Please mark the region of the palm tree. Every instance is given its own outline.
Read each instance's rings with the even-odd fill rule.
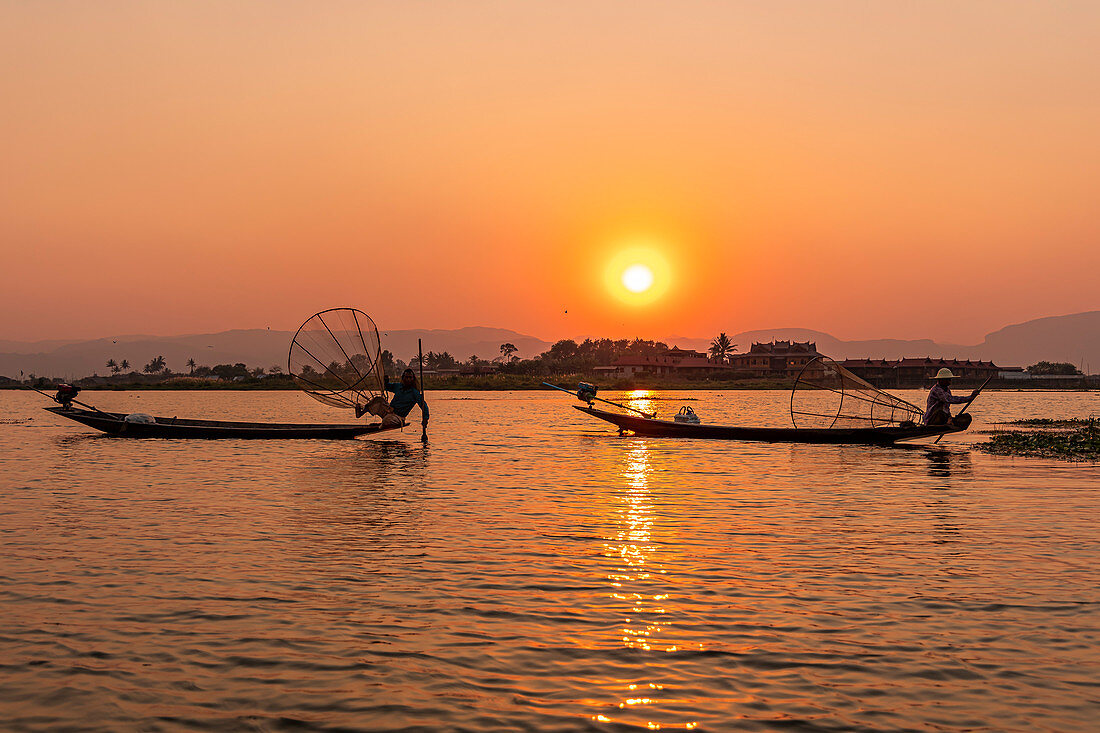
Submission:
[[[193,375],[196,365],[196,363],[193,358],[189,358],[186,363],[186,365],[189,369],[189,374]]]
[[[725,332],[721,332],[712,342],[708,350],[711,357],[716,359],[721,362],[725,362],[727,356],[732,353],[735,346]]]
[[[165,369],[166,365],[166,359],[162,356],[158,355],[146,365],[143,369],[144,372],[151,374],[157,373]]]
[[[124,358],[120,364],[120,370],[125,370],[130,368],[130,364],[127,359],[126,361]]]
[[[110,369],[112,374],[118,374],[121,370],[121,368],[115,360],[112,358],[106,362],[106,366]]]

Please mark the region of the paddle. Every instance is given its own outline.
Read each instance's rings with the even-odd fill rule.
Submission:
[[[418,353],[419,369],[420,383],[421,399],[424,399],[424,390],[425,392],[423,373],[423,364],[422,339],[418,338]],[[421,439],[422,443],[428,443],[428,437],[426,427],[426,423],[422,423],[422,434]]]
[[[989,382],[994,378],[991,374],[975,392],[971,397],[964,405],[962,409],[957,413],[956,417],[964,413]],[[934,444],[938,443],[943,436],[942,432],[933,443]]]

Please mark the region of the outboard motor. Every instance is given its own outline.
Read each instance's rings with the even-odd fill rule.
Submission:
[[[598,389],[596,386],[588,383],[581,382],[579,383],[576,395],[579,400],[589,403],[590,405],[597,393]]]
[[[79,388],[69,384],[59,384],[57,393],[54,397],[55,401],[59,403],[66,410],[72,409],[72,402],[80,391]]]

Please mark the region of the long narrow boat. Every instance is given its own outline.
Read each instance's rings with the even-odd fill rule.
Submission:
[[[127,413],[115,413],[75,408],[51,407],[47,411],[113,435],[138,438],[196,438],[203,439],[226,438],[250,439],[348,439],[362,435],[382,432],[395,428],[379,424],[294,424],[220,421],[191,419],[172,417],[153,417],[151,422],[127,420]]]
[[[899,442],[962,432],[971,424],[971,416],[962,412],[944,425],[923,425],[923,410],[905,400],[884,392],[829,358],[818,356],[806,363],[795,381],[791,396],[791,428],[744,427],[703,424],[690,407],[684,407],[675,420],[658,420],[656,414],[596,396],[598,388],[588,383],[580,383],[575,394],[587,406],[573,406],[579,411],[615,425],[621,434],[629,433],[641,436],[799,443],[836,444],[894,445]],[[606,403],[624,412],[614,412],[594,407],[595,402]],[[574,392],[545,382],[544,385],[570,394]]]
[[[964,431],[963,427],[952,426],[892,425],[877,427],[847,428],[774,428],[729,426],[687,423],[654,419],[607,411],[591,407],[572,405],[577,410],[616,425],[621,433],[632,433],[638,436],[777,442],[837,444],[892,445],[899,441],[931,437]]]

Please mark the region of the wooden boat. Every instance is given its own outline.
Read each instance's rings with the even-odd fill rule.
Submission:
[[[127,421],[127,413],[116,413],[75,408],[51,407],[47,411],[113,435],[138,438],[198,438],[203,439],[226,438],[249,439],[349,439],[361,435],[377,433],[396,428],[379,424],[296,424],[240,422],[188,419],[173,417],[153,417],[151,422]]]
[[[971,416],[962,412],[945,425],[922,425],[923,412],[919,407],[875,387],[831,359],[819,356],[809,361],[800,372],[792,391],[790,412],[793,428],[744,427],[703,424],[691,407],[683,407],[674,420],[657,420],[656,414],[596,396],[597,386],[581,382],[575,394],[586,406],[573,405],[577,410],[615,425],[621,434],[629,433],[641,436],[826,444],[894,445],[898,442],[945,435],[965,431],[971,422]],[[594,402],[601,402],[618,408],[625,412],[613,412],[594,407]],[[569,390],[544,382],[548,387],[572,394]]]
[[[962,431],[966,428],[952,425],[932,426],[909,424],[852,428],[773,428],[724,426],[662,420],[607,411],[592,407],[573,405],[576,410],[616,425],[621,433],[631,433],[638,436],[778,442],[835,444],[892,445],[899,441],[933,437]]]

